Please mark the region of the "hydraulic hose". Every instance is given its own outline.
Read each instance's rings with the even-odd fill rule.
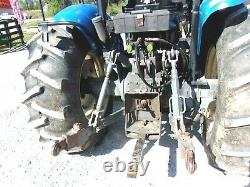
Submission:
[[[171,84],[171,80],[159,86],[155,86],[151,85],[147,82],[143,76],[141,71],[140,68],[138,58],[138,44],[140,43],[141,39],[142,38],[138,38],[138,40],[134,43],[135,47],[135,51],[136,67],[137,67],[139,76],[144,83],[145,84],[149,87],[153,89],[158,89],[163,88]],[[188,59],[184,51],[178,46],[177,45],[170,42],[166,40],[159,38],[144,38],[145,41],[150,42],[159,42],[163,43],[168,44],[179,50],[183,60],[184,60],[186,65],[188,64]],[[181,77],[182,76],[178,77],[181,78]]]
[[[150,42],[157,42],[164,43],[170,45],[179,50],[182,58],[183,59],[186,66],[188,65],[188,60],[187,56],[183,50],[177,45],[170,42],[164,39],[158,38],[145,38],[145,41]]]

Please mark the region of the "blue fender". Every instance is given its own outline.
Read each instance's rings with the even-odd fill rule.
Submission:
[[[202,35],[202,29],[205,23],[212,14],[219,10],[220,10],[238,5],[243,3],[247,0],[203,0],[200,6],[199,11],[199,20],[198,31],[197,50],[197,54],[201,53],[200,52],[201,43]]]
[[[66,8],[62,10],[54,16],[54,21],[56,22],[65,21],[74,22],[79,24],[83,26],[85,29],[81,28],[78,28],[82,33],[88,41],[93,51],[97,51],[98,50],[99,42],[97,39],[97,35],[93,24],[91,20],[98,15],[97,6],[93,4],[79,4],[77,5],[73,5]]]

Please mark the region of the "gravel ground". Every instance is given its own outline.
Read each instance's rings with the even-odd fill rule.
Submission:
[[[206,156],[200,143],[195,137],[194,141],[196,146],[196,158],[198,165],[197,171],[193,175],[189,175],[185,169],[183,162],[178,156],[179,151],[177,147],[176,142],[172,140],[165,133],[159,142],[151,143],[146,144],[143,154],[144,156],[143,162],[151,161],[145,176],[138,176],[137,179],[130,179],[126,177],[126,172],[116,172],[113,170],[107,173],[103,170],[103,163],[106,161],[114,162],[117,156],[121,161],[128,162],[130,158],[135,144],[135,140],[130,140],[125,137],[124,130],[123,121],[114,124],[104,139],[101,145],[90,153],[69,155],[64,152],[57,157],[52,157],[50,153],[51,149],[51,143],[39,143],[37,133],[28,127],[26,123],[29,117],[26,107],[19,103],[21,95],[24,91],[24,82],[20,73],[23,68],[27,58],[28,54],[26,50],[20,52],[12,53],[0,56],[0,124],[1,128],[0,133],[0,186],[92,186],[96,185],[109,186],[180,186],[188,185],[197,186],[228,186],[237,187],[250,186],[250,178],[229,175],[225,176],[220,172],[208,165]]]

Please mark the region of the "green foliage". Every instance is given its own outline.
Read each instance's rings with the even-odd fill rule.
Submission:
[[[24,10],[36,10],[40,9],[40,5],[39,0],[21,0],[19,1],[20,7]],[[42,2],[44,6],[44,1],[42,1]]]
[[[48,12],[49,16],[53,16],[60,11],[63,7],[64,1],[62,0],[50,0],[48,6]]]
[[[46,4],[48,4],[48,16],[53,16],[57,13],[62,9],[64,8],[65,2],[67,0],[42,0],[43,6]],[[107,12],[112,16],[113,16],[121,12],[122,10],[122,6],[125,6],[125,0],[109,0],[109,5],[107,9]],[[23,10],[30,10],[28,11],[35,10],[40,10],[40,7],[39,0],[20,0],[20,5]],[[94,0],[84,0],[85,3],[93,3],[96,1]],[[79,0],[71,0],[72,4],[78,4],[79,2]]]
[[[23,1],[19,1],[19,6],[20,4],[21,9],[26,10],[28,10],[28,5],[25,0],[21,0]]]
[[[110,16],[114,16],[117,15],[117,14],[122,12],[122,7],[125,6],[125,2],[121,1],[117,4],[116,3],[112,3],[108,6],[107,11],[107,12]]]

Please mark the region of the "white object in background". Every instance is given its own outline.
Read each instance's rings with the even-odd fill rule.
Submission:
[[[18,1],[19,0],[11,0],[11,4],[14,14],[15,15],[17,19],[19,24],[22,25],[24,22],[20,7]]]

